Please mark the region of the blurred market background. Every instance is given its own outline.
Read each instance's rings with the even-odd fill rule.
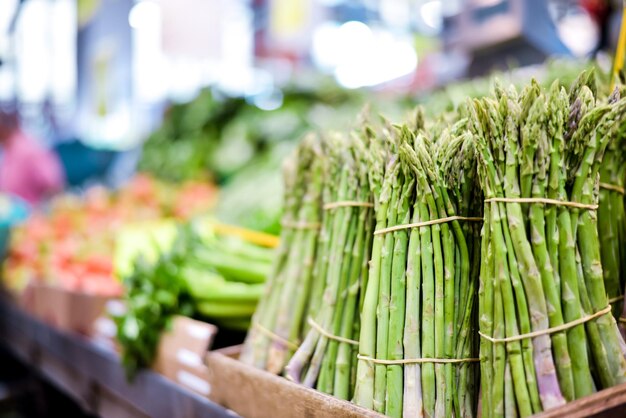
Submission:
[[[596,0],[466,0],[377,0],[259,0],[252,1],[188,0],[3,0],[0,16],[0,103],[3,109],[17,111],[23,129],[43,146],[54,150],[63,163],[67,190],[78,192],[95,183],[115,188],[125,184],[138,168],[170,181],[208,178],[234,189],[247,185],[246,175],[263,188],[253,188],[256,195],[277,195],[274,179],[263,177],[268,171],[275,172],[282,155],[310,128],[350,125],[355,111],[368,102],[390,117],[403,111],[409,104],[454,81],[521,67],[539,73],[541,64],[551,57],[588,58],[615,45],[620,12],[612,1]],[[269,220],[260,216],[259,224],[249,226],[276,232]],[[245,200],[257,199],[244,192]]]
[[[427,103],[426,111],[435,114],[489,89],[488,76],[495,74],[514,83],[524,83],[534,77],[545,80],[574,78],[591,58],[605,69],[610,67],[621,20],[621,2],[605,0],[0,0],[0,208],[2,253],[6,252],[5,279],[13,289],[25,289],[31,277],[52,277],[56,285],[106,295],[122,295],[121,282],[155,281],[165,253],[181,269],[200,268],[181,261],[179,243],[187,252],[202,246],[227,255],[217,261],[206,254],[197,255],[204,265],[213,268],[223,280],[250,284],[251,297],[240,316],[252,315],[264,273],[269,269],[270,256],[214,239],[215,229],[226,229],[262,247],[271,247],[280,230],[282,196],[281,163],[308,131],[351,128],[364,106],[392,120],[405,116],[416,104]],[[184,243],[175,226],[201,214],[210,225]],[[208,301],[195,310],[232,330],[245,330],[249,322],[220,318]],[[22,393],[38,393],[38,399],[67,411],[71,408],[51,389],[27,386]],[[237,271],[222,262],[231,254],[249,256],[250,271]],[[0,391],[0,406],[12,416],[16,397],[10,384]],[[20,367],[2,368],[2,382],[12,382],[21,374]],[[146,257],[151,267],[134,261],[138,251],[158,241]],[[12,362],[9,354],[2,352],[0,362]]]
[[[356,111],[368,102],[389,118],[402,114],[414,103],[429,100],[429,110],[463,99],[472,86],[446,92],[445,87],[456,80],[489,74],[496,70],[507,71],[520,78],[541,75],[548,67],[542,64],[552,57],[586,59],[611,49],[616,41],[620,14],[615,2],[600,0],[454,0],[367,0],[256,0],[252,1],[188,0],[3,0],[0,16],[0,108],[17,115],[23,132],[56,154],[62,163],[65,190],[79,194],[94,184],[119,189],[139,170],[166,181],[209,180],[221,186],[216,212],[223,221],[277,234],[280,199],[280,162],[306,130],[351,126]]]

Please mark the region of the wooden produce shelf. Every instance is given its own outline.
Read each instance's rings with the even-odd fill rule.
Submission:
[[[132,384],[127,382],[117,354],[108,348],[98,346],[84,337],[54,329],[25,313],[0,296],[0,342],[41,375],[70,396],[87,411],[106,418],[147,417],[163,418],[204,417],[238,417],[236,413],[219,405],[214,402],[183,387],[155,372],[146,370],[139,373]],[[239,347],[232,347],[230,351],[226,349],[208,353],[206,358],[212,387],[209,397],[248,417],[282,416],[334,417],[381,416],[374,412],[361,409],[356,406],[309,389],[302,388],[284,379],[242,364],[235,360]],[[539,418],[584,418],[626,418],[626,383],[569,403],[561,407],[536,415]],[[291,400],[285,407],[285,397]]]
[[[626,384],[620,384],[620,385],[605,389],[591,395],[568,403],[561,407],[535,415],[538,418],[622,418],[626,417]]]
[[[134,417],[175,418],[192,417],[231,418],[238,415],[209,400],[184,388],[159,374],[149,370],[140,371],[132,383],[128,382],[117,354],[108,348],[98,346],[83,336],[64,332],[53,328],[25,313],[4,298],[0,298],[0,343],[40,374],[44,378],[74,399],[85,411],[103,417]]]

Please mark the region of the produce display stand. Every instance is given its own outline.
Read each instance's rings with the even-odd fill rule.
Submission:
[[[152,371],[143,371],[138,374],[132,384],[127,382],[124,370],[116,353],[107,348],[99,346],[79,335],[60,331],[45,324],[25,313],[5,298],[0,297],[0,343],[11,351],[26,364],[35,369],[38,373],[72,398],[86,411],[102,417],[153,417],[157,418],[210,417],[215,418],[236,416],[236,414]]]
[[[79,335],[58,330],[25,313],[6,298],[0,296],[0,343],[49,381],[76,401],[84,410],[106,418],[144,417],[167,418],[198,417],[232,417],[238,414],[251,418],[273,416],[290,418],[304,416],[313,418],[366,417],[382,417],[380,415],[313,390],[304,388],[285,379],[243,364],[236,360],[240,347],[232,347],[207,353],[205,361],[209,369],[210,400],[183,387],[155,372],[147,370],[139,373],[132,384],[127,381],[117,354],[109,348],[99,346]],[[542,418],[568,417],[620,418],[626,416],[626,383],[570,403],[562,407],[537,415]],[[232,409],[226,409],[215,402]]]

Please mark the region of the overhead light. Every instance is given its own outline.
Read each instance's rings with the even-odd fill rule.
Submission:
[[[340,25],[333,23],[321,25],[314,33],[312,54],[314,62],[322,69],[333,73],[338,83],[347,88],[356,88],[376,85],[402,77],[413,72],[417,65],[417,55],[411,43],[410,38],[400,37],[385,29],[373,29],[364,23],[356,21],[351,21]]]
[[[420,9],[420,14],[423,21],[429,27],[438,31],[441,30],[442,24],[442,2],[439,0],[435,0],[433,1],[429,1],[423,4]]]
[[[134,5],[129,13],[129,17],[128,18],[130,26],[135,29],[142,29],[159,23],[160,19],[160,7],[156,2],[145,0]]]
[[[593,19],[585,11],[582,10],[578,13],[568,14],[557,23],[557,30],[562,41],[575,56],[583,57],[593,51],[599,40],[599,31]]]
[[[499,4],[504,2],[506,0],[473,0],[472,2],[472,6],[475,7],[491,7]]]

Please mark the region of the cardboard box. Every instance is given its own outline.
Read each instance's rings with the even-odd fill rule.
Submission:
[[[34,285],[30,283],[20,293],[14,292],[10,293],[11,298],[15,301],[18,306],[25,311],[34,315],[35,307],[35,298]]]
[[[176,316],[172,322],[172,328],[162,335],[159,345],[156,360],[153,368],[168,378],[189,389],[203,396],[208,396],[212,390],[209,380],[208,370],[203,361],[206,352],[210,349],[218,329],[213,325],[182,316]]]
[[[353,404],[291,382],[284,378],[242,363],[237,360],[240,350],[239,346],[207,353],[205,360],[208,367],[211,388],[210,399],[246,418],[260,418],[273,417],[296,418],[305,417],[310,418],[383,417],[380,414],[357,406]]]
[[[124,315],[126,311],[125,303],[121,300],[113,299],[106,302],[104,311],[93,323],[92,328],[91,341],[95,344],[115,352],[121,355],[122,349],[117,339],[117,325],[113,318]]]
[[[60,329],[80,333],[86,335],[91,335],[94,321],[103,313],[107,301],[113,299],[112,297],[89,294],[70,291],[57,287],[45,284],[36,284],[32,286],[32,308],[30,312],[45,322]]]

